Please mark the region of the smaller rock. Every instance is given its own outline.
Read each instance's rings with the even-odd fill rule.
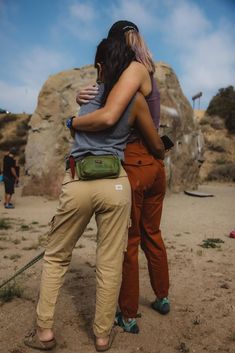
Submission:
[[[178,348],[179,351],[183,353],[189,353],[189,349],[184,342],[181,342]]]
[[[221,285],[220,288],[227,289],[229,289],[230,288],[228,284],[226,283],[225,283]]]

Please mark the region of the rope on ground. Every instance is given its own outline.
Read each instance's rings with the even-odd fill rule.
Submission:
[[[44,249],[44,251],[40,253],[40,254],[35,257],[24,266],[18,270],[15,274],[5,281],[1,283],[0,288],[2,288],[4,286],[19,275],[32,266],[41,259],[43,258],[45,251]]]

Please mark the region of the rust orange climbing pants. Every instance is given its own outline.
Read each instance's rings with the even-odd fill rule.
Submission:
[[[149,275],[152,288],[155,294],[159,299],[168,296],[169,280],[167,256],[165,246],[161,235],[160,224],[164,195],[165,197],[166,183],[165,170],[163,161],[154,159],[149,153],[145,146],[139,141],[136,142],[127,144],[124,167],[128,175],[132,191],[132,201],[131,226],[128,237],[128,246],[124,258],[122,283],[119,298],[119,306],[124,317],[129,318],[133,318],[137,316],[139,297],[139,274],[138,257],[139,243],[147,259]]]

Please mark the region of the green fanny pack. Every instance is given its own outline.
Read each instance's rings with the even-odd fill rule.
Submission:
[[[119,177],[121,165],[120,161],[118,157],[114,155],[109,155],[97,156],[91,155],[83,158],[82,160],[76,161],[76,169],[79,179],[84,180],[89,180],[105,178],[115,178]]]

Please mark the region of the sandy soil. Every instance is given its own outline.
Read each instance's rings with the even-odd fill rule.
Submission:
[[[167,316],[162,316],[151,309],[150,304],[154,297],[150,287],[145,258],[140,250],[140,263],[141,293],[139,310],[142,316],[138,321],[141,331],[139,335],[124,334],[120,328],[110,351],[114,353],[170,353],[179,352],[200,353],[235,352],[235,328],[234,324],[235,298],[234,294],[235,240],[228,237],[229,233],[235,226],[234,208],[235,192],[235,184],[208,184],[200,186],[199,191],[212,193],[215,197],[201,198],[188,196],[183,193],[167,195],[165,202],[162,223],[162,229],[168,253],[171,285],[170,289],[171,311]],[[59,298],[56,312],[55,329],[58,345],[55,352],[64,353],[86,353],[95,352],[92,334],[92,321],[94,313],[95,285],[95,238],[96,228],[93,219],[74,251],[72,262]],[[57,202],[47,200],[42,197],[21,197],[21,186],[16,190],[14,210],[5,210],[1,201],[1,213],[0,220],[4,219],[12,227],[8,229],[0,229],[0,251],[1,255],[0,272],[0,282],[5,279],[43,250],[39,241],[47,231],[49,219],[53,216]],[[16,280],[23,292],[21,297],[0,305],[0,353],[25,353],[34,352],[22,343],[23,336],[32,325],[40,280],[41,260]],[[207,238],[219,238],[224,241],[219,248],[204,248],[199,245]],[[0,195],[3,196],[3,185],[0,184]]]

